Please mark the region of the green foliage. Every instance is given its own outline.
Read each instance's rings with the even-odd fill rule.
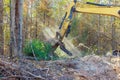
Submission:
[[[24,51],[25,55],[29,56],[33,56],[37,58],[37,60],[49,60],[50,58],[49,54],[52,48],[50,44],[48,43],[46,43],[42,41],[37,40],[34,40],[26,42],[24,49]]]

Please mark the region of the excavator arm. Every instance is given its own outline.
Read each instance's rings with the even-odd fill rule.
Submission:
[[[115,7],[111,5],[112,6],[107,6],[107,8],[104,4],[103,7],[102,5],[102,4],[91,3],[87,2],[86,4],[90,4],[94,5],[102,6],[102,7],[92,8],[82,8],[78,6],[77,6],[79,2],[76,1],[78,0],[75,0],[71,2],[65,14],[65,16],[64,16],[62,21],[59,27],[59,32],[56,32],[56,35],[55,40],[56,40],[58,41],[54,44],[56,45],[53,45],[54,51],[60,44],[60,48],[69,55],[71,55],[73,54],[69,52],[65,47],[64,43],[62,41],[65,36],[67,36],[70,31],[71,23],[73,18],[73,14],[76,12],[79,13],[83,13],[96,14],[105,15],[112,16],[120,18],[120,7]]]
[[[103,8],[76,8],[76,12],[85,13],[98,14],[104,15],[113,16],[120,18],[120,12],[119,14],[120,10],[120,7],[116,7],[106,8],[101,7]]]

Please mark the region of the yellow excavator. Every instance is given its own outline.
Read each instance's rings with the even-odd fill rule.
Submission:
[[[60,50],[61,49],[70,56],[72,56],[72,53],[66,49],[66,48],[63,42],[62,42],[64,37],[68,35],[70,31],[72,19],[73,19],[73,14],[76,13],[83,13],[96,14],[105,15],[112,16],[120,18],[120,6],[118,5],[112,5],[100,4],[88,2],[85,3],[88,4],[97,6],[101,6],[100,7],[90,8],[83,8],[79,7],[79,4],[80,2],[76,0],[75,0],[71,1],[71,2],[66,12],[65,13],[64,17],[63,18],[59,27],[59,31],[55,33],[57,34],[56,35],[55,38],[50,41],[51,45],[52,43],[53,51],[55,51],[58,46],[60,46]]]

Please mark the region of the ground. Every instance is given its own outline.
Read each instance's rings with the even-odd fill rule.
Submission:
[[[110,56],[112,57],[102,57],[94,55],[89,55],[89,56],[73,58],[61,60],[49,61],[39,61],[24,59],[19,59],[21,60],[15,59],[10,61],[5,58],[1,58],[0,61],[0,74],[1,78],[0,80],[35,80],[120,80],[120,58],[118,57]]]

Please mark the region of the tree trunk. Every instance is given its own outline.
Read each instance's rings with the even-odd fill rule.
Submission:
[[[22,27],[23,23],[23,0],[19,0],[19,26],[18,39],[18,53],[20,57],[22,54],[22,31],[23,25]]]
[[[10,37],[11,37],[10,42],[10,57],[12,57],[12,53],[14,53],[14,55],[19,57],[21,55],[22,51],[22,26],[23,22],[22,15],[23,10],[22,6],[23,4],[23,0],[17,0],[19,1],[13,0],[11,0],[10,5],[11,3],[11,7],[10,10],[11,8],[10,13],[10,22],[11,20],[10,25],[10,34],[11,32]]]
[[[43,16],[44,14],[43,19],[44,17],[43,21],[45,27],[46,21],[45,22],[46,19],[46,12],[44,10]]]
[[[100,15],[98,15],[98,31],[97,35],[98,39],[97,37],[98,41],[97,46],[98,48],[97,53],[100,54],[101,50],[101,46],[100,33]]]
[[[16,38],[14,30],[15,26],[15,6],[16,0],[10,0],[10,57],[12,57],[14,55],[12,54],[17,55],[17,51]]]
[[[16,6],[15,10],[16,8],[15,13],[15,22],[16,26],[15,30],[16,38],[17,46],[18,56],[20,57],[22,54],[21,55],[22,51],[22,31],[23,17],[23,13],[22,15],[23,11],[23,0],[20,0],[16,1]]]
[[[31,10],[31,4],[29,0],[26,0],[26,1],[28,4],[26,8],[27,12],[26,10],[26,17],[24,27],[25,25],[25,40],[28,39],[30,39],[30,33],[29,30],[31,21],[30,23],[30,18],[31,14],[30,16]]]
[[[3,56],[4,52],[4,38],[3,25],[3,0],[0,0],[0,54],[2,54]]]
[[[19,1],[20,0],[16,1],[15,6],[15,33],[17,46],[18,49],[18,35],[19,27],[18,29],[19,25],[19,8],[18,10],[19,6]]]
[[[38,36],[38,29],[37,31],[38,27],[37,16],[36,14],[36,24],[35,35],[36,33],[35,37],[37,40]]]
[[[116,48],[116,44],[115,39],[116,41],[115,35],[116,35],[115,31],[115,27],[113,22],[116,21],[114,19],[116,18],[112,17],[111,16],[111,21],[112,33],[112,45],[111,43],[112,47],[112,50],[115,50]]]
[[[112,40],[111,47],[112,45],[112,50],[115,50],[117,47],[116,43],[115,39],[116,41],[115,35],[116,37],[115,25],[114,27],[115,18],[113,17],[111,17],[111,21],[110,21],[112,29],[111,32],[112,30],[112,36],[111,34],[112,38]],[[114,1],[110,1],[110,0],[109,1],[109,4],[111,4],[111,2],[114,2],[112,3],[116,4],[115,0]]]
[[[28,39],[31,39],[31,28],[33,23],[32,22],[32,2],[28,0],[28,18],[29,24],[28,29],[27,33],[28,31]]]

